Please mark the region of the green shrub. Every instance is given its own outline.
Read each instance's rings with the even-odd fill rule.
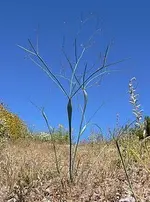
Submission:
[[[144,122],[142,123],[141,123],[140,127],[136,126],[134,128],[130,128],[129,131],[131,133],[133,134],[131,135],[136,135],[139,139],[140,140],[144,139],[145,138],[150,136],[150,118],[149,116],[145,116],[144,118]]]
[[[69,141],[69,137],[68,130],[67,132],[63,125],[59,124],[58,129],[55,130],[53,135],[54,139],[55,140],[61,143],[68,143]]]
[[[25,124],[19,117],[8,110],[7,110],[5,106],[1,103],[0,106],[0,137],[7,137],[15,139],[22,137],[24,137],[27,133],[27,128]]]
[[[63,126],[59,124],[58,129],[55,129],[52,134],[51,134],[44,132],[39,133],[35,134],[32,135],[32,138],[36,140],[47,141],[51,141],[53,137],[53,141],[57,142],[58,143],[68,143],[69,141],[69,136],[68,132]]]
[[[144,137],[146,137],[150,136],[150,117],[149,116],[145,116],[144,123]]]

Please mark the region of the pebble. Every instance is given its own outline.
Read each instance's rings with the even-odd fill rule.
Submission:
[[[135,202],[135,198],[134,198],[130,196],[123,199],[120,199],[119,202]]]

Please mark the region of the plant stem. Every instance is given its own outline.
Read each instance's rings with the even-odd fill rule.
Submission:
[[[67,107],[68,117],[69,131],[69,173],[70,181],[73,182],[72,171],[72,101],[70,98],[68,101]]]
[[[136,202],[137,202],[137,199],[134,192],[129,178],[125,164],[123,157],[121,153],[120,147],[119,146],[118,141],[119,140],[115,139],[115,143],[120,157],[123,167],[123,168],[125,172],[126,178],[130,189],[133,195],[133,197],[134,197]]]

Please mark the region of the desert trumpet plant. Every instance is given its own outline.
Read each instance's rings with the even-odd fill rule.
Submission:
[[[48,65],[39,53],[38,48],[34,47],[33,43],[29,40],[28,40],[30,47],[29,49],[19,45],[17,45],[27,53],[29,58],[39,67],[44,71],[47,75],[58,87],[67,98],[66,109],[68,118],[69,144],[69,171],[70,181],[73,181],[73,172],[75,164],[76,157],[78,146],[80,139],[81,136],[89,125],[89,121],[85,123],[85,114],[87,109],[88,97],[88,87],[92,86],[98,82],[99,82],[102,76],[106,73],[108,73],[108,67],[109,67],[118,63],[118,62],[111,63],[107,64],[107,57],[109,52],[110,46],[110,45],[107,46],[103,57],[100,63],[96,68],[96,65],[95,65],[91,67],[89,66],[86,61],[83,65],[82,60],[85,54],[91,46],[91,42],[94,36],[94,33],[91,38],[90,36],[89,38],[82,47],[79,54],[79,52],[77,46],[78,39],[79,33],[78,35],[74,41],[74,61],[71,61],[66,53],[64,49],[64,46],[62,47],[62,51],[65,58],[71,71],[69,72],[70,74],[69,78],[67,78],[63,75],[59,75],[55,74],[52,69]],[[72,130],[72,118],[74,110],[73,103],[74,105],[73,99],[80,91],[83,98],[83,103],[79,126],[79,131],[77,136],[77,140],[73,153]],[[68,90],[61,79],[60,81],[60,77],[66,79],[63,81],[69,81],[69,88]],[[79,72],[82,74],[80,76],[76,73]]]

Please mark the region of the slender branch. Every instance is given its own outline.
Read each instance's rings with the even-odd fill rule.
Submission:
[[[31,101],[30,101],[41,113],[44,119],[50,135],[51,135],[51,137],[53,148],[54,153],[55,157],[55,163],[58,174],[60,175],[60,171],[59,166],[57,155],[56,147],[54,138],[53,137],[53,132],[52,128],[51,128],[49,123],[48,120],[48,119],[44,111],[44,108],[40,109],[42,108],[40,108]]]
[[[83,49],[77,61],[77,63],[76,63],[72,73],[70,87],[70,97],[72,97],[72,85],[73,81],[76,71],[77,68],[80,62],[81,58],[82,58],[84,53],[86,49],[87,48],[83,48]]]
[[[74,54],[75,52],[75,58],[76,64],[78,59],[77,54],[77,39],[75,37],[75,42],[74,46],[75,44],[75,49]]]
[[[73,72],[73,66],[69,58],[63,49],[62,50],[64,55],[66,59],[67,60],[72,72]],[[74,75],[77,82],[80,87],[80,83],[76,75],[77,74]]]
[[[85,89],[83,89],[84,101],[84,105],[82,114],[81,119],[80,125],[79,128],[79,133],[77,138],[77,142],[75,148],[74,155],[72,163],[72,170],[74,170],[74,165],[76,157],[78,147],[81,135],[83,124],[85,114],[87,106],[88,100],[88,95]]]
[[[123,168],[125,172],[126,178],[128,182],[129,187],[132,193],[134,198],[136,201],[137,202],[138,200],[137,201],[136,196],[133,190],[132,185],[130,181],[129,176],[127,172],[127,171],[123,157],[120,149],[119,144],[117,140],[118,139],[115,139],[115,143],[120,157],[123,167]]]
[[[103,66],[99,68],[95,71],[88,77],[85,79],[84,84],[83,83],[82,83],[76,91],[72,94],[71,98],[75,96],[80,89],[81,89],[83,85],[87,83],[85,82],[87,82],[94,76],[104,68],[108,68],[110,66],[115,65],[124,61],[126,60],[124,59],[125,60],[121,60],[117,62],[111,63],[103,67]]]
[[[46,63],[42,58],[36,51],[33,45],[30,40],[28,40],[31,46],[39,60],[40,60],[47,70],[54,79],[56,82],[56,83],[68,98],[69,98],[67,93],[62,85],[55,75],[51,72]]]

